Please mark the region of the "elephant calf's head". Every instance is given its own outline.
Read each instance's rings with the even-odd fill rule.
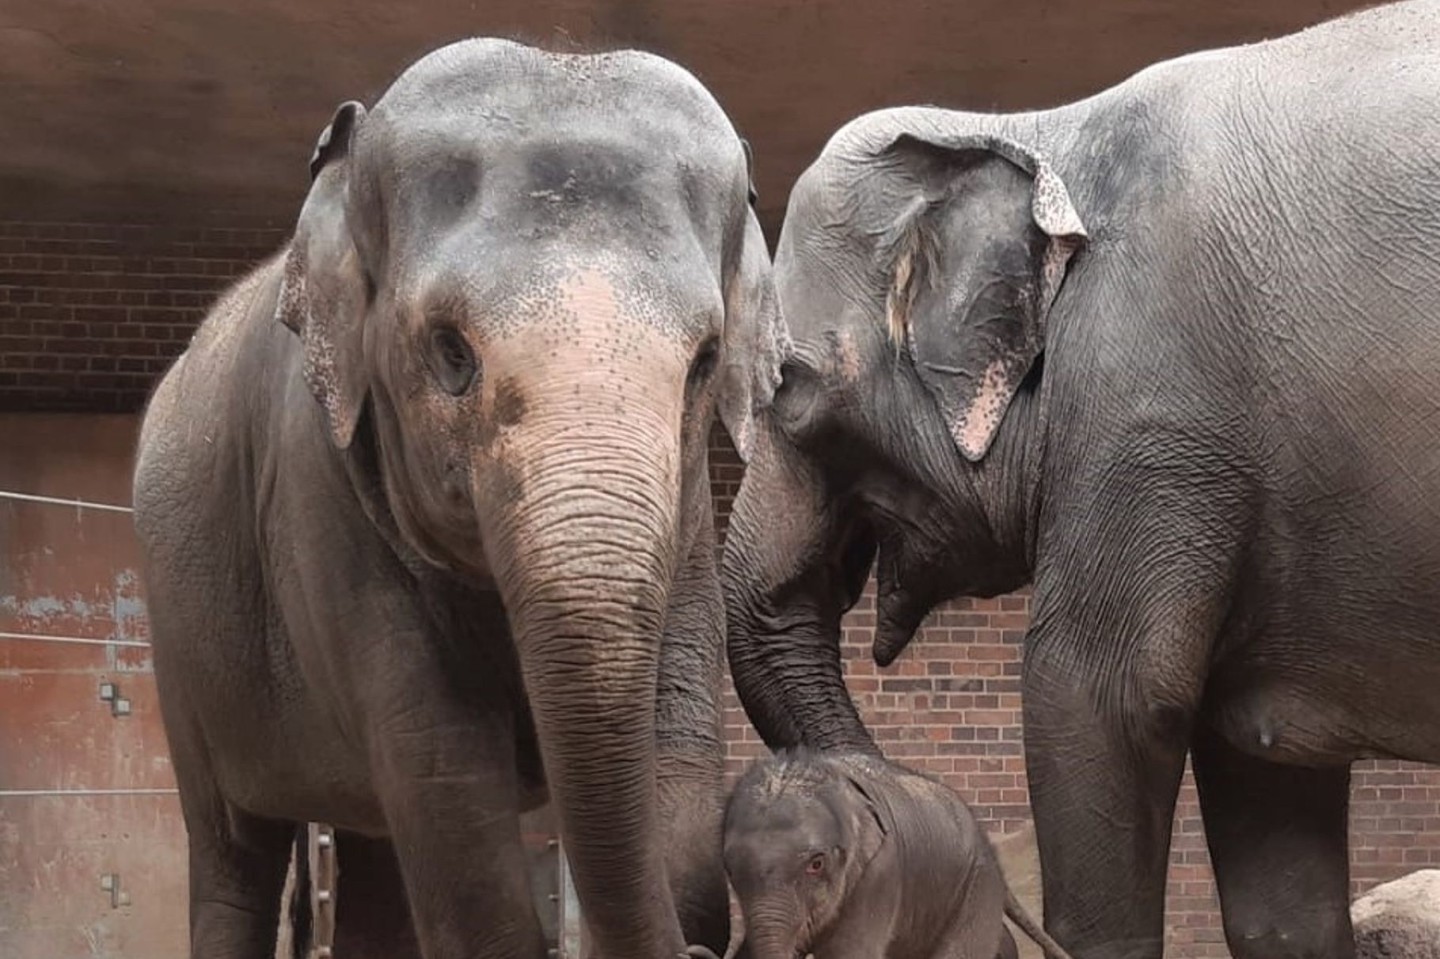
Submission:
[[[803,752],[783,753],[753,765],[736,785],[725,813],[724,858],[732,889],[743,915],[744,937],[756,959],[792,959],[820,946],[843,911],[860,876],[885,841],[887,831],[879,811],[863,784],[864,756],[826,756]]]

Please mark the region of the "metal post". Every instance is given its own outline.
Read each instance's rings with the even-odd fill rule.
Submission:
[[[578,898],[562,843],[558,851],[558,870],[560,894],[559,913],[560,918],[559,959],[582,959],[583,922]]]
[[[334,940],[338,873],[335,851],[335,829],[329,824],[311,822],[308,826],[307,854],[309,855],[312,883],[313,946],[315,959],[328,959],[332,954]]]

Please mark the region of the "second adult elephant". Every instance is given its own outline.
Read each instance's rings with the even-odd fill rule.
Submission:
[[[368,112],[356,102],[340,107],[310,163],[314,180],[288,247],[225,294],[157,389],[144,420],[135,481],[136,522],[144,547],[158,689],[189,837],[191,946],[195,959],[258,959],[271,951],[293,822],[328,821],[341,829],[337,956],[400,956],[411,924],[425,959],[545,956],[522,850],[517,813],[552,800],[586,921],[603,959],[674,959],[690,940],[723,950],[729,923],[720,854],[721,750],[718,701],[722,615],[705,453],[716,408],[743,450],[776,371],[770,259],[750,205],[747,153],[721,108],[696,79],[670,62],[647,54],[557,55],[498,40],[473,40],[438,49],[405,71]]]
[[[1162,63],[1095,97],[1052,110],[1000,116],[911,107],[866,114],[839,131],[795,187],[775,257],[777,292],[795,343],[735,504],[724,556],[732,674],[747,712],[770,746],[874,749],[844,688],[837,648],[840,622],[874,564],[879,588],[874,659],[893,661],[935,604],[957,595],[992,595],[1035,584],[1023,671],[1025,747],[1050,932],[1078,959],[1153,959],[1162,953],[1165,882],[1174,801],[1190,750],[1230,948],[1237,959],[1351,955],[1347,842],[1349,763],[1368,756],[1439,762],[1440,755],[1440,391],[1440,3],[1418,1],[1375,8],[1280,40]]]

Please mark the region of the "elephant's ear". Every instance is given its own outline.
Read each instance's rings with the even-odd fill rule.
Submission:
[[[856,852],[857,858],[862,864],[867,863],[876,856],[889,834],[889,830],[874,798],[858,776],[846,774],[845,778],[848,784],[858,795],[863,811],[856,814],[854,825],[856,835],[860,837],[860,844]],[[859,817],[867,817],[867,822]]]
[[[301,212],[296,231],[283,264],[283,277],[276,318],[301,337],[304,351],[304,376],[311,393],[323,408],[334,444],[341,449],[349,446],[365,400],[367,385],[362,359],[363,322],[368,300],[367,282],[346,216],[353,138],[367,112],[357,101],[343,103],[320,136],[310,162],[312,185]]]
[[[900,166],[906,181],[916,185],[905,207],[882,238],[878,253],[889,287],[885,312],[892,339],[908,346],[918,374],[936,402],[961,453],[972,462],[984,457],[1015,393],[1045,345],[1047,315],[1062,284],[1071,258],[1084,242],[1087,234],[1060,178],[1039,154],[1013,141],[987,134],[928,139],[902,133],[882,151],[882,161]]]
[[[779,313],[768,250],[756,216],[747,210],[744,234],[738,253],[738,263],[726,288],[720,381],[719,410],[721,418],[742,461],[748,463],[753,446],[756,418],[760,410],[769,405],[780,382],[780,366],[788,347],[788,336]]]
[[[719,405],[720,416],[741,459],[748,464],[753,446],[756,418],[759,412],[769,405],[780,382],[780,366],[790,344],[778,307],[769,252],[754,209],[746,208],[742,238],[734,254],[734,265],[725,289]],[[752,207],[756,197],[752,176],[747,190]],[[748,169],[751,155],[749,145],[743,141]]]

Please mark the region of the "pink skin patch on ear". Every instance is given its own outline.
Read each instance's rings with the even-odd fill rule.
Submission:
[[[839,373],[847,382],[856,382],[860,376],[860,357],[858,348],[851,334],[847,331],[839,334],[837,338],[837,361]]]
[[[968,458],[975,460],[983,455],[1003,415],[1010,388],[1002,363],[996,359],[987,367],[975,394],[964,416],[954,427],[954,437]]]

